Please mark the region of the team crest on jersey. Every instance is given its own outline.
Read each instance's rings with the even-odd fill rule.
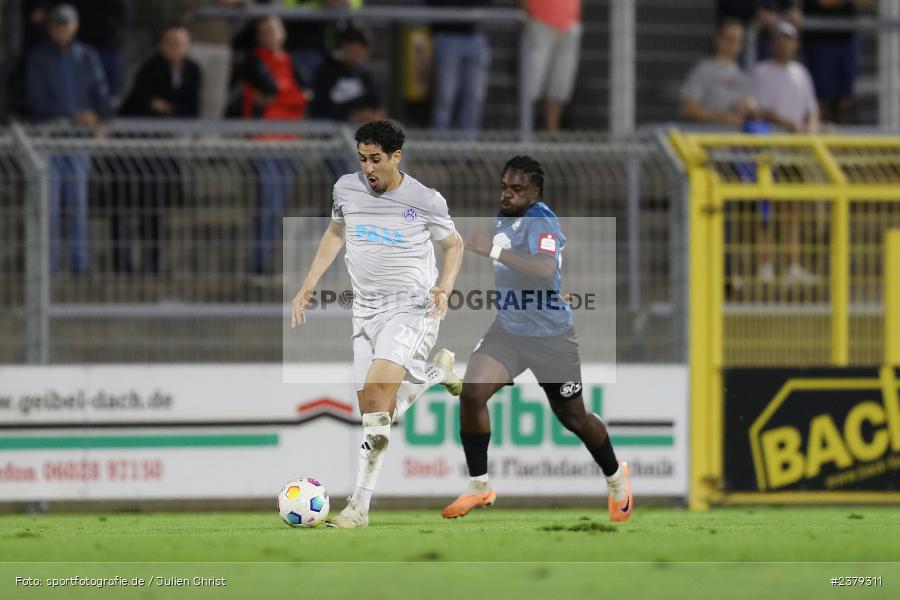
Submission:
[[[403,213],[403,217],[406,222],[410,222],[414,221],[417,217],[417,211],[413,208],[409,208],[405,209]]]
[[[521,226],[521,222],[522,222],[521,218],[518,218],[512,225],[512,230],[515,231]]]
[[[539,235],[538,253],[543,253],[555,255],[557,250],[557,241],[555,235],[551,233],[543,233]]]
[[[575,396],[581,392],[582,388],[581,382],[570,381],[561,385],[560,390],[560,395],[564,398],[571,398]]]

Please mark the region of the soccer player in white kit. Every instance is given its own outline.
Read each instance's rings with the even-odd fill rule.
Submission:
[[[463,259],[463,243],[448,213],[447,203],[441,194],[398,170],[405,133],[391,121],[375,121],[362,126],[355,135],[362,171],[342,176],[334,186],[332,220],[321,240],[306,277],[292,304],[292,328],[305,322],[305,310],[319,280],[346,243],[345,260],[353,287],[353,328],[354,374],[363,429],[356,489],[343,512],[328,522],[339,528],[367,527],[369,505],[389,440],[392,420],[400,416],[431,385],[442,383],[455,396],[461,392],[461,378],[453,369],[454,355],[445,348],[437,352],[430,366],[427,362]],[[444,250],[443,266],[439,276],[432,242],[437,242]]]

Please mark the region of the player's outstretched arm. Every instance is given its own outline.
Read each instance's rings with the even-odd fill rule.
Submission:
[[[429,306],[429,312],[432,316],[443,319],[446,314],[448,299],[453,290],[463,260],[464,248],[463,240],[455,230],[451,235],[439,242],[444,252],[443,266],[441,270],[441,276],[436,285],[431,291],[431,302]]]
[[[533,254],[513,251],[509,249],[503,249],[496,260],[501,263],[519,272],[530,276],[548,279],[554,276],[558,264],[556,259],[549,255],[543,254]],[[492,248],[492,238],[487,234],[478,231],[466,241],[466,250],[489,258]]]
[[[300,289],[292,301],[292,318],[291,327],[293,328],[305,322],[305,310],[319,280],[332,263],[339,253],[345,241],[345,225],[332,220],[323,235],[309,269]]]

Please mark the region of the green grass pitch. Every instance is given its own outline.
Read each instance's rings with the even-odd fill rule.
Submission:
[[[581,509],[535,510],[477,510],[462,520],[444,521],[436,511],[374,511],[368,530],[292,529],[282,524],[275,512],[58,514],[0,516],[0,598],[122,598],[231,597],[272,598],[294,588],[301,597],[335,598],[561,598],[751,598],[900,597],[900,507],[849,507],[845,508],[734,508],[695,513],[676,509],[640,508],[628,524],[610,524],[604,511]],[[145,586],[48,588],[47,577],[143,577]],[[883,577],[881,587],[831,586],[830,577]],[[225,578],[228,586],[206,587],[193,583],[193,577]],[[16,577],[42,578],[42,586],[16,585]],[[190,584],[176,587],[177,578],[187,579]]]

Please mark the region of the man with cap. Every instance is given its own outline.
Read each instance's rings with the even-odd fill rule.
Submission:
[[[811,76],[805,66],[794,60],[798,50],[798,31],[793,25],[785,21],[780,21],[775,28],[772,43],[772,59],[757,64],[753,72],[752,83],[754,94],[764,119],[791,132],[815,133],[819,127],[819,114],[815,91]]]
[[[87,128],[96,129],[111,115],[110,94],[100,61],[95,50],[75,40],[79,24],[78,12],[70,5],[61,3],[53,8],[47,18],[48,40],[35,46],[28,56],[26,68],[26,96],[32,116],[38,121],[64,120]],[[91,158],[85,153],[50,155],[49,166],[50,257],[52,269],[57,270],[60,260],[61,214],[67,215],[70,243],[70,256],[73,273],[85,273],[89,268],[88,229],[88,182]]]
[[[818,106],[811,76],[805,66],[794,60],[798,50],[798,31],[793,25],[785,21],[780,21],[773,30],[772,49],[772,59],[758,64],[754,70],[752,79],[754,93],[764,120],[791,132],[804,133],[816,133],[819,128]],[[779,225],[781,242],[785,248],[787,266],[782,272],[784,284],[814,285],[818,279],[802,265],[802,246],[800,220],[800,207],[794,202],[777,204],[769,209],[768,203],[761,203],[761,215],[763,220],[757,234],[757,243],[759,250],[758,274],[761,282],[766,283],[775,277],[772,252],[774,241],[770,218]]]
[[[54,7],[48,17],[48,40],[36,46],[28,57],[26,84],[29,107],[36,120],[69,119],[80,125],[96,126],[111,114],[107,83],[97,53],[90,47],[75,40],[79,26],[78,12],[69,4],[61,4]]]

